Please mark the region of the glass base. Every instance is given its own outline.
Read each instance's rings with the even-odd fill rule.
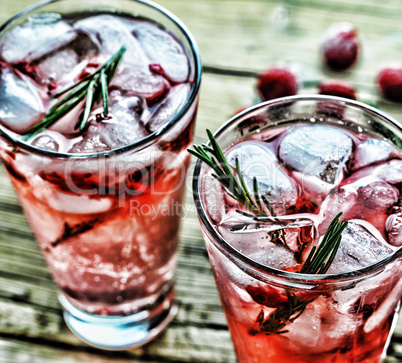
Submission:
[[[141,346],[149,342],[155,338],[166,329],[177,313],[178,308],[176,303],[173,301],[174,289],[172,289],[171,293],[159,304],[150,310],[146,310],[132,315],[118,316],[107,316],[93,315],[82,311],[74,307],[62,293],[59,293],[59,299],[64,309],[64,319],[70,330],[82,340],[87,343],[98,348],[110,350],[124,350]]]

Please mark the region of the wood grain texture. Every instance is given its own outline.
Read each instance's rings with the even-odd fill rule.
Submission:
[[[196,134],[196,143],[205,141],[205,128],[215,130],[239,109],[257,102],[254,75],[273,64],[284,63],[297,69],[302,86],[301,93],[315,93],[315,88],[305,84],[331,77],[346,79],[357,88],[359,97],[373,101],[396,118],[402,120],[402,107],[382,100],[379,96],[375,84],[375,78],[379,65],[390,60],[399,59],[402,51],[402,15],[400,11],[400,0],[327,0],[324,7],[322,0],[296,0],[278,1],[256,0],[160,0],[159,3],[175,13],[189,28],[199,44],[205,69],[203,78]],[[106,352],[89,347],[76,338],[64,324],[55,286],[36,245],[8,178],[2,169],[0,173],[0,363],[63,363],[150,362],[188,362],[233,363],[235,359],[226,323],[218,297],[191,196],[191,182],[187,182],[187,195],[177,275],[177,298],[180,305],[178,315],[167,331],[153,342],[141,348],[125,352]],[[358,27],[363,49],[361,60],[353,70],[342,75],[331,74],[322,68],[318,50],[322,34],[333,21],[351,21]],[[21,9],[32,4],[33,0],[2,0],[0,4],[0,23]],[[390,348],[387,363],[402,362],[402,323],[400,318]]]

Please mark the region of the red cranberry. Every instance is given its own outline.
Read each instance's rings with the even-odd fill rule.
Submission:
[[[378,84],[381,92],[385,98],[391,101],[398,102],[402,102],[402,66],[395,67],[391,67],[385,68],[379,72],[377,79]]]
[[[253,300],[259,304],[269,307],[274,308],[282,308],[288,306],[289,304],[287,296],[282,295],[279,291],[274,288],[267,285],[263,287],[261,286],[254,286],[250,285],[246,287],[246,291],[249,293]]]
[[[296,95],[298,87],[298,83],[296,77],[292,72],[285,68],[274,67],[261,74],[258,78],[257,88],[261,98],[264,101],[276,98],[287,96]]]
[[[51,81],[48,85],[48,90],[51,91],[55,90],[58,86],[56,82],[55,81]]]
[[[165,79],[163,88],[158,92],[153,94],[150,96],[146,98],[146,100],[148,107],[152,107],[154,106],[163,100],[168,94],[171,87],[170,86],[169,84]]]
[[[355,89],[346,83],[345,82],[341,82],[337,80],[330,80],[328,81],[322,82],[318,87],[318,93],[324,95],[328,95],[342,97],[354,100],[356,100],[356,93]]]
[[[359,49],[359,43],[358,41],[355,27],[350,23],[344,22],[339,23],[333,23],[327,31],[324,37],[324,41],[322,45],[322,51],[325,64],[333,71],[344,71],[354,65],[358,57]]]
[[[163,68],[160,64],[155,63],[153,64],[149,64],[149,69],[152,74],[156,75],[160,75],[165,76],[165,72]]]

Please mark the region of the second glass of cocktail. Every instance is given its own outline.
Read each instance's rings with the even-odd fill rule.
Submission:
[[[14,185],[25,213],[60,291],[59,296],[65,311],[65,320],[72,330],[86,342],[105,349],[124,349],[144,344],[160,333],[173,318],[177,309],[174,303],[174,272],[176,267],[180,220],[189,158],[185,150],[192,142],[201,72],[198,50],[192,37],[180,21],[166,10],[151,2],[130,0],[106,1],[55,0],[38,4],[14,17],[0,29],[0,107],[1,159]]]
[[[402,292],[402,207],[401,202],[402,168],[402,129],[399,124],[380,112],[363,104],[335,97],[299,96],[273,100],[242,112],[227,123],[213,136],[209,134],[210,144],[195,146],[192,152],[200,159],[195,168],[193,187],[194,197],[207,249],[239,363],[276,362],[308,363],[367,362],[383,361],[397,318]]]

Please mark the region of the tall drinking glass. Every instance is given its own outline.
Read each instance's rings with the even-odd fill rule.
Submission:
[[[249,213],[234,197],[236,190],[229,195],[212,175],[211,168],[199,160],[194,171],[193,193],[208,253],[238,359],[240,363],[275,362],[309,363],[364,362],[379,362],[383,360],[397,319],[402,292],[402,216],[401,207],[402,159],[402,128],[398,123],[379,111],[364,104],[336,97],[318,96],[294,96],[263,103],[238,114],[219,129],[215,135],[235,176],[241,174],[251,199],[259,202],[266,215],[272,217],[263,221],[250,218]],[[330,223],[340,211],[342,219],[348,221],[335,257],[326,273],[308,274],[301,269],[313,248],[321,243]]]
[[[147,1],[123,0],[55,0],[43,2],[26,9],[3,25],[0,30],[0,109],[1,159],[11,179],[25,213],[59,290],[59,299],[64,309],[64,318],[71,330],[89,344],[106,349],[125,349],[145,344],[164,330],[176,314],[174,273],[177,264],[179,231],[186,173],[189,161],[186,150],[192,142],[201,74],[201,65],[197,47],[190,33],[176,17],[158,5]],[[87,83],[85,97],[57,121],[35,131],[31,128],[44,119],[49,120],[63,109],[56,104],[89,79],[94,79],[98,75],[97,82]],[[124,45],[125,53],[115,70],[101,71]],[[74,127],[79,119],[82,124],[89,103],[88,119],[82,128]],[[104,81],[108,81],[107,103],[104,94]]]

